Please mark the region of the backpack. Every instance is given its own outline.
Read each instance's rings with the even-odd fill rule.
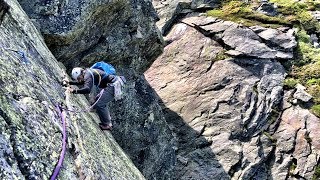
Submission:
[[[90,69],[99,69],[103,71],[108,75],[116,75],[116,71],[114,67],[110,64],[103,61],[99,61],[101,62],[96,62],[96,63],[92,65]]]
[[[110,64],[103,61],[99,61],[101,62],[97,62],[90,67],[91,70],[96,71],[95,69],[99,69],[105,72],[106,73],[105,76],[108,75],[116,75],[116,71],[114,67]],[[125,77],[123,76],[117,76],[117,81],[114,83],[113,84],[115,90],[114,91],[114,96],[116,101],[122,99],[123,95],[122,90],[126,81]],[[97,86],[99,86],[99,85],[101,81],[104,77],[101,78],[100,74],[99,77],[99,82]],[[89,71],[91,74],[93,79],[94,79],[93,72]],[[95,72],[98,73],[99,75],[99,72]]]

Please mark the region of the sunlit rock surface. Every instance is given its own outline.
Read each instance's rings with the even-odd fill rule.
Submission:
[[[311,179],[315,171],[319,157],[318,139],[315,130],[320,124],[319,119],[298,104],[292,106],[291,101],[295,98],[294,93],[285,95],[283,88],[283,81],[286,75],[284,68],[277,59],[291,59],[293,55],[293,50],[297,43],[294,36],[294,32],[291,28],[274,29],[259,27],[246,27],[239,24],[210,17],[199,16],[190,14],[175,24],[169,34],[165,37],[167,44],[162,55],[156,60],[145,74],[147,80],[160,97],[167,120],[177,142],[177,163],[175,167],[175,179],[286,179],[290,177],[300,177]]]

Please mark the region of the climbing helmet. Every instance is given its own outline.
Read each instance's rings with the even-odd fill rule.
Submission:
[[[81,74],[83,70],[83,69],[79,67],[75,67],[75,69],[74,67],[71,74],[73,79],[76,80],[77,80],[77,79]]]

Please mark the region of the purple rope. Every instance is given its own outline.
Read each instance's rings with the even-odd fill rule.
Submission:
[[[93,104],[89,107],[85,109],[81,110],[76,110],[66,109],[64,108],[62,109],[70,112],[78,113],[82,112],[86,112],[90,111],[90,109],[94,107],[101,98],[103,94],[104,90],[103,88],[96,97],[98,97],[98,99],[93,103],[95,104]]]
[[[88,108],[83,110],[77,111],[67,109],[63,109],[63,108],[57,105],[56,108],[57,112],[58,112],[62,122],[63,126],[63,130],[62,149],[60,154],[58,163],[57,163],[53,173],[50,179],[51,180],[55,180],[57,177],[59,173],[62,166],[63,161],[65,156],[66,150],[66,138],[67,140],[65,116],[64,117],[60,109],[66,110],[72,112],[79,112],[83,111],[84,112],[88,111],[97,104],[97,103],[101,98],[104,91],[104,89],[103,88],[97,96],[98,98],[93,105],[92,105]]]
[[[66,128],[66,122],[65,117],[61,111],[59,106],[57,104],[56,109],[59,113],[59,115],[61,118],[62,123],[63,127],[63,133],[62,131],[63,136],[62,143],[62,149],[60,154],[58,163],[57,163],[53,173],[50,179],[51,180],[55,180],[58,175],[60,170],[62,166],[63,161],[65,156],[66,150],[66,141],[67,137]]]

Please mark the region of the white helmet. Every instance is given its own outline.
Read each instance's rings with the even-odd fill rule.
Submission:
[[[74,67],[71,74],[73,79],[76,80],[77,80],[77,79],[81,74],[83,70],[83,69],[79,67],[75,67],[75,69]]]

